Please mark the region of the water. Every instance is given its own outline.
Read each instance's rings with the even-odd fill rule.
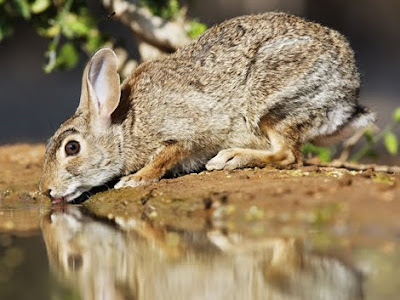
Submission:
[[[2,224],[0,238],[0,299],[203,299],[398,299],[400,285],[400,255],[398,241],[378,241],[359,236],[352,241],[338,245],[324,242],[324,232],[310,232],[305,237],[263,235],[259,236],[249,236],[224,229],[208,228],[202,231],[192,232],[166,226],[154,226],[148,221],[131,219],[125,222],[98,218],[82,206],[65,206],[41,207],[31,206],[17,208],[1,207]]]

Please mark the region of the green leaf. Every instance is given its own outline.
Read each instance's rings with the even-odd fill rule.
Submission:
[[[169,0],[168,4],[167,5],[164,9],[161,10],[161,17],[165,19],[172,19],[178,16],[180,12],[178,0]]]
[[[207,26],[204,24],[200,22],[196,21],[190,21],[189,23],[189,27],[187,31],[188,36],[193,39],[196,38],[207,30]]]
[[[400,123],[400,107],[399,107],[397,108],[396,108],[393,114],[393,120],[398,123]]]
[[[31,15],[30,11],[30,7],[28,1],[26,0],[13,0],[16,9],[21,16],[25,19],[30,19]]]
[[[140,6],[145,7],[150,10],[151,13],[155,15],[167,20],[174,19],[178,18],[181,13],[178,0],[140,0],[139,2]]]
[[[34,14],[38,14],[44,11],[49,7],[51,3],[50,0],[35,0],[31,5],[31,10]]]
[[[56,63],[57,67],[69,69],[75,67],[79,60],[79,54],[72,42],[67,42],[61,47],[60,51],[56,60]]]
[[[89,31],[90,29],[87,23],[87,19],[83,17],[79,17],[79,16],[73,13],[69,13],[63,18],[62,23],[62,30],[65,35],[69,38],[72,38],[81,36],[86,35]]]
[[[96,29],[92,29],[89,33],[87,37],[87,41],[85,47],[85,51],[86,51],[90,54],[94,53],[97,49],[104,45],[105,42],[99,31]]]
[[[385,134],[384,141],[385,146],[388,152],[393,155],[396,155],[398,151],[398,142],[397,137],[390,131]]]
[[[50,37],[48,38],[54,37],[59,34],[61,29],[59,25],[60,24],[54,24],[56,25],[46,28],[37,28],[39,35],[46,37]]]
[[[368,130],[365,130],[364,134],[365,140],[366,138],[368,144],[372,144],[374,141],[374,137],[371,129],[366,129]]]
[[[302,152],[305,154],[307,154],[309,153],[313,155],[317,155],[320,158],[321,162],[330,162],[332,159],[332,154],[333,154],[331,149],[324,147],[316,146],[310,143],[306,143],[302,148]]]

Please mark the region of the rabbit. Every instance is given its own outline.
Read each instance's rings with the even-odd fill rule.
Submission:
[[[269,164],[281,165],[302,164],[301,146],[309,141],[321,144],[336,142],[375,121],[375,114],[358,103],[360,80],[353,53],[345,37],[336,31],[301,18],[283,13],[271,12],[265,14],[236,17],[211,28],[190,44],[163,58],[143,63],[121,84],[117,70],[117,57],[111,49],[103,48],[97,51],[89,61],[83,73],[80,102],[75,114],[62,125],[48,142],[39,189],[54,201],[71,201],[90,189],[122,176],[114,188],[133,187],[155,183],[168,172],[180,174],[205,168],[209,170],[230,170],[247,167],[263,167]]]

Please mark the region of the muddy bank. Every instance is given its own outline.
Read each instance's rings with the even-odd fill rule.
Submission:
[[[39,229],[39,218],[50,206],[49,200],[39,194],[37,186],[38,179],[40,175],[41,166],[45,148],[44,145],[33,145],[19,144],[21,145],[4,146],[0,146],[0,232],[4,232],[22,235],[29,235]]]
[[[275,234],[285,233],[296,233],[323,226],[335,230],[357,235],[361,232],[371,232],[378,235],[389,236],[400,229],[400,221],[396,213],[400,210],[400,175],[366,171],[349,171],[345,169],[323,168],[310,166],[292,170],[277,170],[272,168],[235,170],[231,172],[220,171],[191,174],[172,179],[164,179],[157,183],[147,186],[133,189],[111,190],[96,194],[83,204],[97,215],[124,222],[131,218],[150,221],[156,226],[168,225],[193,230],[201,230],[209,226],[222,226],[228,229],[258,234],[267,234],[269,230]],[[14,205],[22,205],[34,207],[45,207],[50,205],[48,200],[37,192],[37,188],[44,151],[44,145],[14,145],[0,147],[0,200],[3,207],[9,207],[11,212]],[[0,227],[26,230],[31,226],[38,226],[28,222],[40,211],[33,209],[28,211],[30,215],[21,216],[24,225],[12,224],[3,216]]]

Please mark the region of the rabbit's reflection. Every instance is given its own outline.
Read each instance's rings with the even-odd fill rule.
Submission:
[[[76,288],[83,299],[231,299],[325,299],[362,299],[361,276],[349,266],[334,258],[315,254],[303,249],[300,242],[289,238],[268,238],[252,240],[239,235],[222,233],[218,231],[198,232],[187,232],[164,228],[153,228],[147,223],[136,220],[122,226],[106,220],[100,220],[76,207],[66,206],[60,211],[54,211],[42,220],[42,229],[51,267],[61,281]]]

